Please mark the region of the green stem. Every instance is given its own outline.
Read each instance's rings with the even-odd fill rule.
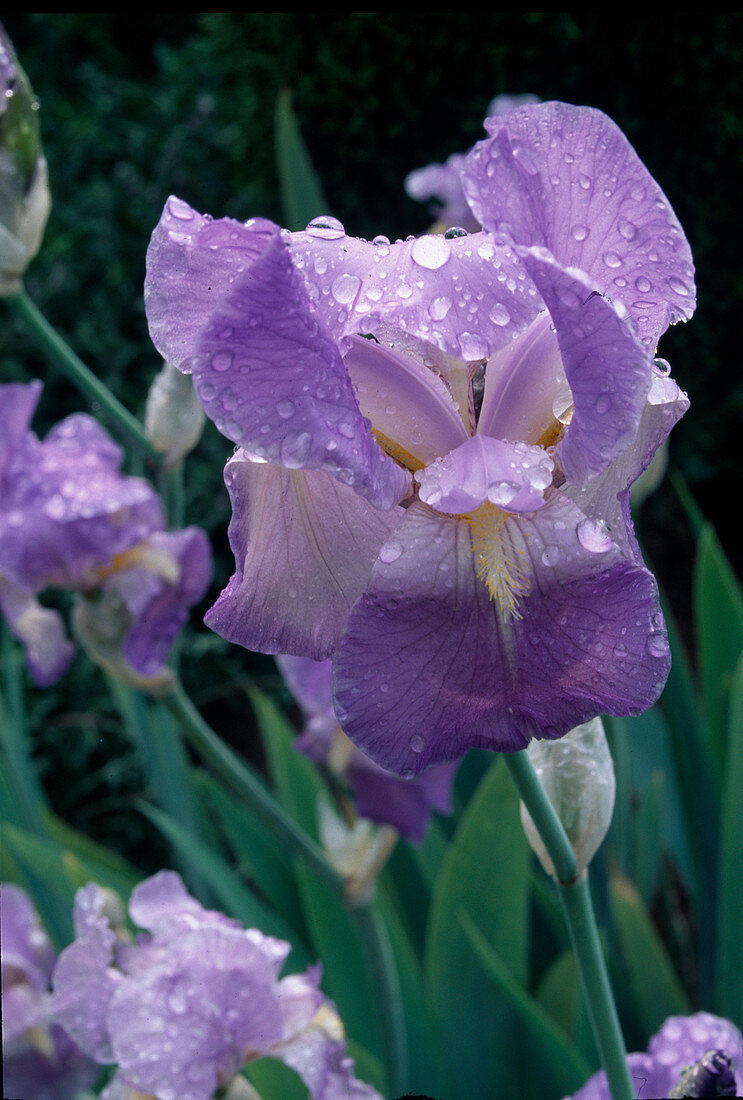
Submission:
[[[627,1061],[626,1049],[610,984],[591,899],[587,870],[579,875],[575,854],[561,822],[545,791],[525,750],[503,755],[522,799],[540,835],[553,863],[558,891],[568,927],[582,982],[593,1030],[612,1100],[634,1100],[635,1093]]]
[[[407,1033],[401,990],[397,968],[386,927],[378,907],[373,900],[350,908],[366,953],[372,980],[380,1008],[380,1021],[388,1071],[389,1095],[394,1096],[402,1095],[407,1087],[408,1069]]]
[[[207,763],[271,830],[274,836],[304,861],[317,875],[319,879],[339,896],[343,896],[344,884],[342,879],[326,860],[321,850],[310,837],[305,834],[285,812],[272,795],[211,728],[202,717],[182,687],[179,685],[162,697],[162,701],[179,723],[186,738],[197,753]]]
[[[27,326],[51,362],[64,373],[66,377],[92,401],[102,408],[116,423],[132,442],[144,451],[148,457],[159,462],[161,457],[146,437],[143,426],[82,361],[56,331],[29,297],[23,288],[16,296],[6,299],[8,305]]]

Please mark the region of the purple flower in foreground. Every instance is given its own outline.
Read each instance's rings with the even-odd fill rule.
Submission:
[[[340,727],[333,708],[331,662],[285,655],[276,657],[279,668],[303,713],[305,724],[302,734],[295,742],[295,748],[345,779],[353,791],[358,814],[373,821],[393,826],[400,834],[416,842],[422,841],[433,810],[446,814],[451,813],[451,789],[456,769],[455,763],[433,766],[417,779],[406,781],[380,767],[350,742]]]
[[[690,1095],[743,1095],[743,1037],[738,1029],[728,1020],[704,1012],[700,1012],[688,1017],[669,1017],[658,1033],[650,1040],[647,1053],[633,1053],[627,1057],[638,1100],[656,1100],[661,1097],[688,1095],[676,1089],[684,1069],[697,1062],[709,1051],[719,1051],[733,1062],[736,1086],[729,1092],[696,1092]],[[611,1100],[605,1074],[603,1070],[593,1076],[574,1096],[572,1100]]]
[[[42,687],[55,682],[67,668],[75,652],[59,612],[42,606],[37,597],[47,587],[63,588],[79,594],[75,616],[79,631],[103,662],[148,684],[160,677],[170,646],[193,604],[203,596],[211,577],[211,553],[205,534],[196,527],[167,533],[159,497],[145,479],[121,475],[122,452],[91,417],[80,414],[66,417],[41,442],[29,427],[42,388],[40,383],[0,385],[0,608],[15,636],[24,644],[32,677]]]
[[[55,955],[25,892],[13,885],[3,884],[0,888],[0,955],[2,975],[2,1058],[4,1096],[32,1097],[36,1100],[70,1100],[95,1080],[99,1069],[52,1019],[50,978]]]
[[[78,891],[75,904],[75,941],[60,956],[53,975],[55,1015],[72,1037],[100,1064],[117,1064],[117,1075],[103,1096],[117,1096],[127,1088],[163,1100],[208,1100],[249,1062],[268,1054],[297,1070],[315,1100],[380,1100],[376,1091],[354,1079],[352,1060],[346,1056],[341,1022],[319,988],[319,969],[278,978],[290,945],[243,927],[220,913],[205,910],[187,893],[177,873],[161,872],[138,886],[132,893],[129,909],[133,924],[145,930],[134,944],[118,940],[105,917],[103,892],[93,883]]]
[[[237,570],[205,621],[222,636],[254,650],[333,659],[336,716],[349,737],[381,766],[409,779],[432,764],[455,760],[472,746],[508,751],[523,748],[533,736],[556,737],[599,713],[637,714],[656,701],[669,670],[670,653],[654,580],[643,563],[630,521],[629,490],[689,403],[653,354],[662,331],[694,310],[693,270],[689,248],[668,201],[617,127],[598,110],[551,103],[522,107],[487,122],[488,137],[470,152],[463,178],[468,201],[483,230],[468,236],[365,241],[349,237],[332,218],[316,219],[303,233],[289,233],[266,221],[212,221],[171,197],[149,247],[146,304],[152,338],[166,359],[190,373],[207,415],[239,447],[224,471],[233,509],[230,535]]]

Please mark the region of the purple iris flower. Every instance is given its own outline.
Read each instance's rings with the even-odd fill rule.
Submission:
[[[91,417],[81,414],[69,416],[54,427],[42,442],[29,428],[41,390],[41,383],[0,385],[0,608],[15,636],[25,645],[30,672],[40,687],[54,683],[67,668],[75,652],[59,612],[42,606],[37,595],[50,586],[70,590],[87,597],[77,617],[94,618],[93,603],[104,601],[106,629],[116,634],[109,643],[107,659],[113,664],[119,658],[144,682],[161,672],[171,644],[193,604],[202,597],[211,579],[211,553],[206,535],[196,527],[167,533],[160,499],[145,479],[121,475],[122,452]]]
[[[333,708],[332,667],[330,660],[318,662],[308,658],[283,655],[276,658],[284,678],[303,713],[305,724],[300,736],[295,742],[296,749],[346,780],[352,790],[358,815],[394,827],[399,833],[415,842],[422,840],[433,811],[451,814],[451,790],[457,764],[445,764],[432,767],[412,781],[406,781],[379,766],[351,743],[340,727]]]
[[[168,201],[149,248],[146,305],[152,338],[165,358],[193,376],[200,402],[221,431],[238,445],[224,472],[234,511],[229,532],[237,569],[205,621],[224,637],[254,650],[333,659],[336,716],[348,736],[381,766],[408,779],[475,746],[511,752],[535,737],[557,737],[597,714],[638,714],[659,698],[671,658],[654,579],[642,561],[632,525],[628,491],[689,403],[653,352],[668,323],[690,316],[695,302],[690,248],[666,198],[614,123],[597,110],[550,103],[524,106],[487,121],[488,137],[470,152],[463,177],[465,193],[482,230],[467,236],[365,241],[351,238],[334,218],[318,218],[302,233],[287,233],[264,219],[211,221],[174,197]]]
[[[0,956],[2,976],[2,1060],[4,1096],[32,1097],[36,1100],[70,1100],[93,1083],[98,1073],[98,1066],[80,1050],[67,1034],[54,1022],[51,1010],[51,974],[54,961],[54,953],[26,893],[15,885],[3,884],[0,888]]]
[[[208,1100],[250,1062],[267,1054],[295,1068],[307,1085],[314,1100],[380,1100],[376,1091],[354,1079],[352,1061],[346,1055],[341,1022],[319,988],[319,968],[279,978],[290,945],[242,926],[221,913],[205,910],[187,893],[177,873],[163,871],[139,885],[132,893],[129,910],[133,923],[143,931],[134,943],[119,939],[106,918],[104,893],[93,882],[79,891],[75,903],[75,940],[60,956],[53,974],[55,1017],[76,1041],[97,1063],[118,1065],[116,1076],[103,1096],[115,1097],[129,1089],[163,1100]]]
[[[646,1053],[633,1053],[627,1057],[638,1100],[688,1094],[676,1090],[684,1068],[698,1062],[709,1051],[719,1051],[725,1057],[717,1061],[722,1074],[730,1075],[726,1062],[732,1061],[735,1084],[727,1091],[696,1091],[688,1095],[743,1095],[743,1037],[737,1027],[729,1021],[705,1012],[699,1012],[688,1017],[669,1017],[655,1036],[651,1039]],[[574,1095],[573,1100],[611,1100],[605,1073],[601,1069]]]

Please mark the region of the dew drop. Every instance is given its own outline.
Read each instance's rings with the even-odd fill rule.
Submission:
[[[410,749],[417,754],[421,753],[425,747],[425,740],[423,736],[419,735],[413,735],[410,740]]]
[[[628,218],[620,217],[617,223],[617,230],[624,239],[629,241],[633,240],[637,233],[637,227]]]
[[[642,293],[647,293],[652,289],[652,285],[650,281],[647,277],[640,275],[635,281],[635,288]]]
[[[331,289],[332,296],[339,305],[348,305],[355,299],[361,286],[361,281],[359,277],[355,275],[344,273],[337,277],[333,283]]]
[[[428,270],[436,270],[440,268],[449,260],[451,253],[451,246],[446,238],[438,235],[425,235],[415,240],[412,246],[411,256],[415,263]]]
[[[577,224],[572,227],[571,232],[574,239],[579,242],[584,241],[590,235],[590,228],[581,224]]]
[[[553,545],[547,546],[541,556],[542,563],[547,566],[554,566],[559,562],[561,555],[560,548],[554,544]]]
[[[451,308],[451,302],[449,298],[445,296],[441,296],[432,300],[428,308],[429,314],[432,320],[439,321],[444,319]]]
[[[646,650],[649,655],[654,657],[661,658],[666,657],[670,651],[670,647],[666,635],[661,632],[649,634],[646,643]]]
[[[339,239],[345,235],[345,230],[343,224],[337,219],[328,215],[324,215],[313,219],[306,227],[307,234],[313,237],[328,240],[335,240]]]
[[[595,411],[600,415],[604,414],[611,408],[611,398],[606,394],[600,394],[595,403]]]
[[[381,547],[379,554],[379,560],[386,564],[394,563],[402,554],[402,547],[400,543],[395,540],[390,540]]]
[[[295,407],[293,402],[288,399],[283,399],[276,404],[276,412],[280,418],[286,420],[290,418],[294,412]]]
[[[228,351],[221,351],[214,354],[211,359],[211,366],[213,370],[220,372],[226,371],[232,366],[234,355]]]
[[[169,213],[174,217],[182,221],[190,221],[193,217],[193,212],[186,202],[174,196],[169,199],[168,206]]]
[[[622,265],[622,259],[615,251],[609,251],[603,254],[603,260],[606,265],[611,268],[616,268]]]
[[[491,320],[495,324],[502,327],[508,324],[511,319],[510,313],[505,305],[501,303],[496,303],[491,310],[489,315]]]
[[[675,276],[670,276],[668,280],[669,285],[674,292],[685,297],[689,295],[689,289],[686,284],[679,278]]]
[[[595,553],[603,553],[610,549],[613,544],[608,528],[602,521],[595,521],[589,518],[585,518],[577,524],[576,533],[580,543],[587,551]]]

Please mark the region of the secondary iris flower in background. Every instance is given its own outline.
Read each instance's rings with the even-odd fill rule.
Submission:
[[[96,1080],[99,1067],[84,1054],[53,1019],[51,1009],[51,974],[56,957],[26,893],[14,885],[4,884],[0,888],[0,956],[2,980],[2,1061],[4,1096],[32,1097],[36,1100],[71,1100]]]
[[[676,1096],[734,1096],[743,1094],[743,1037],[737,1027],[728,1020],[705,1012],[700,1012],[687,1017],[669,1017],[650,1041],[647,1052],[629,1054],[628,1061],[638,1100]],[[574,1096],[572,1100],[611,1100],[604,1070],[593,1076]],[[707,1086],[699,1090],[688,1087],[677,1088],[684,1069],[700,1061],[709,1052],[715,1052],[717,1057],[707,1060],[707,1067],[699,1070],[696,1077]]]
[[[293,743],[296,749],[330,770],[349,784],[354,796],[356,809],[359,815],[382,824],[390,825],[402,835],[417,842],[422,840],[433,811],[451,813],[451,791],[456,765],[448,764],[431,767],[414,781],[408,782],[381,768],[353,745],[342,730],[334,713],[332,695],[332,669],[330,660],[318,662],[311,659],[284,655],[277,658],[280,669],[304,716],[305,724],[301,736]]]
[[[432,764],[458,759],[469,747],[520,750],[533,736],[556,737],[598,713],[635,714],[655,702],[667,676],[670,654],[654,580],[642,562],[629,515],[629,489],[689,404],[653,352],[668,323],[691,315],[695,299],[690,248],[667,200],[617,127],[597,110],[550,103],[519,108],[485,123],[489,136],[470,152],[462,178],[467,199],[482,231],[450,239],[432,235],[395,243],[352,239],[333,218],[317,219],[303,233],[289,234],[266,220],[213,221],[171,197],[149,248],[146,305],[153,340],[167,360],[191,374],[206,413],[238,447],[224,474],[234,507],[230,534],[237,570],[206,620],[218,633],[251,649],[333,659],[336,715],[348,736],[380,765],[408,779]]]
[[[68,416],[39,441],[29,426],[42,389],[41,383],[0,385],[0,608],[13,633],[25,646],[30,673],[41,687],[55,682],[67,668],[75,652],[59,611],[41,605],[37,597],[45,588],[60,588],[78,593],[76,616],[79,632],[86,634],[97,654],[119,674],[130,675],[144,685],[161,677],[168,652],[191,607],[204,595],[211,578],[211,550],[205,534],[198,527],[166,532],[161,501],[147,480],[121,474],[122,452],[91,417],[83,414]]]
[[[268,1054],[298,1071],[314,1100],[381,1100],[376,1090],[355,1080],[352,1061],[346,1054],[341,1022],[319,988],[319,968],[278,978],[290,945],[243,926],[220,913],[206,910],[188,894],[178,875],[164,870],[133,890],[128,911],[134,924],[143,930],[134,944],[118,938],[106,917],[104,892],[93,882],[77,892],[75,904],[75,940],[60,956],[53,974],[55,1018],[97,1063],[117,1065],[117,1075],[101,1096],[110,1100],[124,1099],[133,1090],[161,1100],[210,1100],[218,1086],[226,1085],[247,1063]]]

